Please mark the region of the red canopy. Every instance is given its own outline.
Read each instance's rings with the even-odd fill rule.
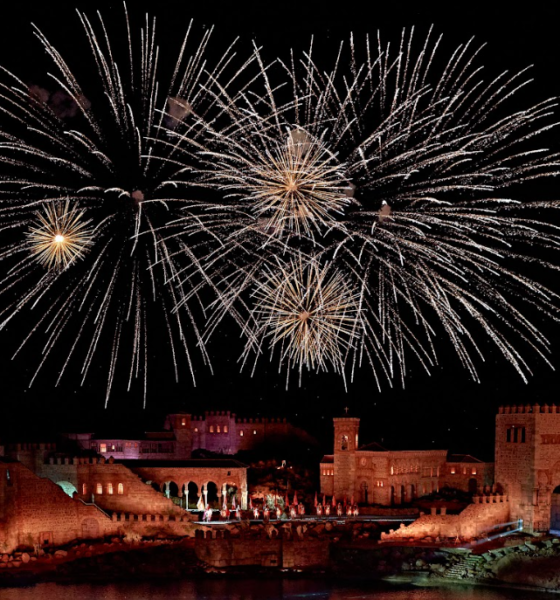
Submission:
[[[332,497],[332,499],[331,503],[332,507],[336,507],[336,499],[334,494]]]

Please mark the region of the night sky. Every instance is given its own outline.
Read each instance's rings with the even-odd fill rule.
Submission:
[[[78,374],[71,374],[55,389],[56,373],[44,372],[29,390],[28,384],[40,354],[40,347],[31,347],[13,361],[9,359],[27,332],[13,325],[0,333],[0,434],[24,437],[27,429],[48,435],[58,430],[93,430],[120,423],[145,429],[159,429],[166,411],[181,410],[200,415],[206,410],[231,410],[245,416],[285,416],[308,429],[330,447],[333,416],[342,415],[346,405],[351,416],[362,417],[361,442],[378,441],[392,449],[431,448],[471,453],[492,460],[494,416],[501,403],[557,403],[557,373],[536,358],[528,358],[534,374],[526,386],[511,367],[489,344],[484,347],[486,363],[479,363],[480,384],[473,383],[444,342],[440,348],[441,365],[428,377],[412,360],[404,391],[397,382],[393,390],[385,383],[380,393],[367,366],[358,371],[346,392],[341,378],[325,374],[306,374],[300,388],[295,375],[286,392],[285,373],[277,374],[277,364],[262,359],[253,378],[249,368],[240,375],[238,359],[242,348],[236,328],[225,323],[208,348],[212,361],[213,375],[194,352],[197,386],[186,371],[176,385],[158,347],[159,333],[154,332],[150,358],[152,362],[146,411],[142,407],[142,392],[140,384],[127,393],[125,382],[118,380],[107,409],[103,409],[105,374],[101,368],[80,388]],[[524,12],[506,13],[494,8],[453,10],[451,3],[444,13],[428,7],[407,12],[400,3],[372,4],[372,16],[364,17],[356,3],[340,3],[338,12],[327,11],[323,2],[283,3],[242,2],[191,2],[163,0],[153,3],[149,13],[156,16],[160,47],[173,46],[172,56],[191,17],[199,27],[216,26],[215,41],[224,47],[240,34],[239,52],[250,53],[252,40],[265,47],[265,56],[287,55],[290,47],[306,48],[311,35],[336,46],[352,32],[357,37],[380,29],[385,40],[394,39],[397,44],[401,28],[415,25],[421,38],[434,23],[436,33],[442,32],[447,56],[457,44],[475,36],[478,43],[488,42],[479,63],[484,64],[490,77],[506,69],[515,72],[531,64],[535,82],[519,98],[520,106],[560,94],[560,48],[557,37],[557,13],[554,7],[538,8],[538,3],[526,3]],[[83,32],[72,6],[86,11],[91,17],[98,8],[107,22],[123,19],[121,2],[70,2],[22,2],[0,7],[0,63],[27,82],[46,86],[45,57],[29,23],[34,22],[65,57],[72,54],[76,65],[85,46]],[[537,318],[552,342],[551,364],[560,369],[560,331],[557,324]],[[535,198],[560,198],[551,179],[524,190]],[[143,15],[129,2],[133,26],[141,23]],[[547,282],[554,291],[560,292],[557,280],[550,277]],[[560,152],[557,133],[547,138]]]

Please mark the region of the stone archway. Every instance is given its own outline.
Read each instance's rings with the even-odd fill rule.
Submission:
[[[86,518],[81,522],[82,528],[82,538],[86,539],[90,538],[100,538],[100,531],[99,524],[97,520],[93,518]]]
[[[550,508],[551,506],[550,519],[550,530],[556,532],[560,531],[560,485],[553,490],[551,495]]]
[[[192,509],[192,510],[196,509],[199,499],[199,486],[195,482],[191,481],[185,486],[185,492],[187,505],[187,509]]]
[[[216,483],[212,481],[206,483],[207,496],[206,501],[208,505],[212,508],[220,508],[218,497],[220,492]]]

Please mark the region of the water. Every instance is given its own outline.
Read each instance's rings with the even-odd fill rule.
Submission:
[[[27,588],[0,589],[0,600],[84,600],[303,600],[490,600],[523,600],[552,598],[549,594],[528,591],[475,587],[451,586],[444,588],[431,588],[401,587],[376,583],[336,583],[313,580],[261,579],[202,579],[194,580],[143,582],[139,583],[123,582],[111,584],[83,584],[75,585],[43,584]]]

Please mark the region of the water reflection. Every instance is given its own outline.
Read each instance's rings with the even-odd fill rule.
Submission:
[[[112,584],[90,584],[72,585],[42,584],[28,588],[0,589],[0,600],[62,600],[146,600],[527,600],[529,594],[532,599],[549,598],[548,594],[515,590],[498,590],[476,587],[453,586],[445,588],[398,588],[385,584],[374,583],[340,584],[314,580],[250,579],[223,579],[207,580],[160,581],[136,583],[124,582]]]

